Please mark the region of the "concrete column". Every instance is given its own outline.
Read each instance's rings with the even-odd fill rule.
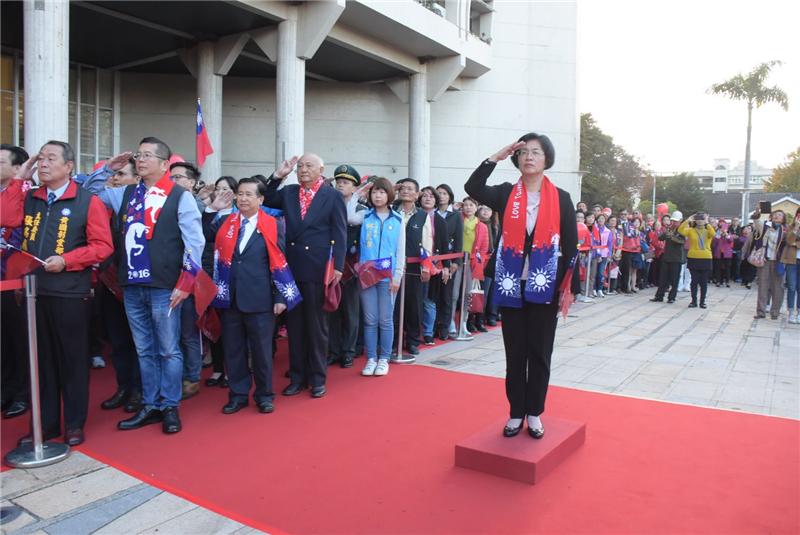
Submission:
[[[409,177],[418,181],[421,187],[429,185],[430,177],[430,104],[427,99],[427,73],[414,73],[410,76],[409,99],[409,137],[408,157]]]
[[[203,180],[207,183],[211,183],[222,175],[221,165],[222,145],[222,116],[223,76],[215,73],[215,44],[207,41],[198,44],[197,51],[197,93],[201,103],[204,121],[212,148],[214,152],[207,157],[201,171],[204,176]]]
[[[31,153],[37,152],[49,139],[68,141],[69,41],[69,3],[63,0],[23,1],[24,69],[24,125],[25,145]]]
[[[287,19],[278,24],[276,90],[276,136],[275,159],[277,165],[282,161],[295,155],[301,155],[304,150],[304,109],[305,87],[305,60],[297,58],[297,43],[298,31],[297,20]]]

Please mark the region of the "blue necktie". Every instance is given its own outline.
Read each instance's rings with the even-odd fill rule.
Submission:
[[[237,251],[241,250],[240,249],[240,246],[244,236],[246,225],[247,225],[249,220],[244,218],[243,218],[241,222],[239,231],[237,239]]]
[[[48,193],[47,202],[48,206],[50,206],[55,202],[56,198],[56,194],[52,192],[50,192]]]

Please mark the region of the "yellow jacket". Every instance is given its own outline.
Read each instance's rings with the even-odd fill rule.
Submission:
[[[689,241],[690,247],[688,253],[688,258],[697,259],[712,259],[712,242],[716,232],[714,228],[707,224],[704,232],[696,227],[689,227],[689,221],[685,219],[677,229],[678,233],[686,237]],[[701,248],[701,239],[703,243]]]

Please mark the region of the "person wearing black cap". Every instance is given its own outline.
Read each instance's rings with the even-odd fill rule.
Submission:
[[[336,311],[329,313],[329,329],[330,335],[328,351],[328,366],[337,362],[344,368],[352,367],[356,351],[360,313],[359,283],[355,273],[355,266],[359,258],[359,244],[361,224],[368,207],[359,202],[359,195],[355,193],[361,185],[361,176],[353,166],[344,164],[337,167],[334,172],[335,187],[340,192],[347,207],[347,246],[342,283],[342,295],[339,307]]]
[[[449,185],[443,183],[437,186],[438,203],[436,214],[445,220],[447,231],[447,239],[448,245],[446,253],[461,252],[463,245],[463,218],[453,209],[454,195]],[[453,312],[452,308],[454,288],[457,283],[456,274],[461,264],[461,259],[453,259],[448,271],[443,273],[437,308],[436,330],[441,340],[448,340],[449,327],[453,318]]]

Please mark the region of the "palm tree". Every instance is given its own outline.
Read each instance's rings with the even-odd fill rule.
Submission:
[[[712,85],[708,92],[715,94],[720,94],[734,100],[743,100],[747,102],[748,119],[747,126],[747,136],[745,162],[744,191],[749,190],[750,172],[751,134],[752,127],[751,118],[753,107],[760,108],[764,103],[775,102],[788,111],[788,95],[777,86],[767,87],[763,84],[774,66],[781,65],[782,61],[774,60],[757,65],[747,76],[739,74],[721,83]]]

